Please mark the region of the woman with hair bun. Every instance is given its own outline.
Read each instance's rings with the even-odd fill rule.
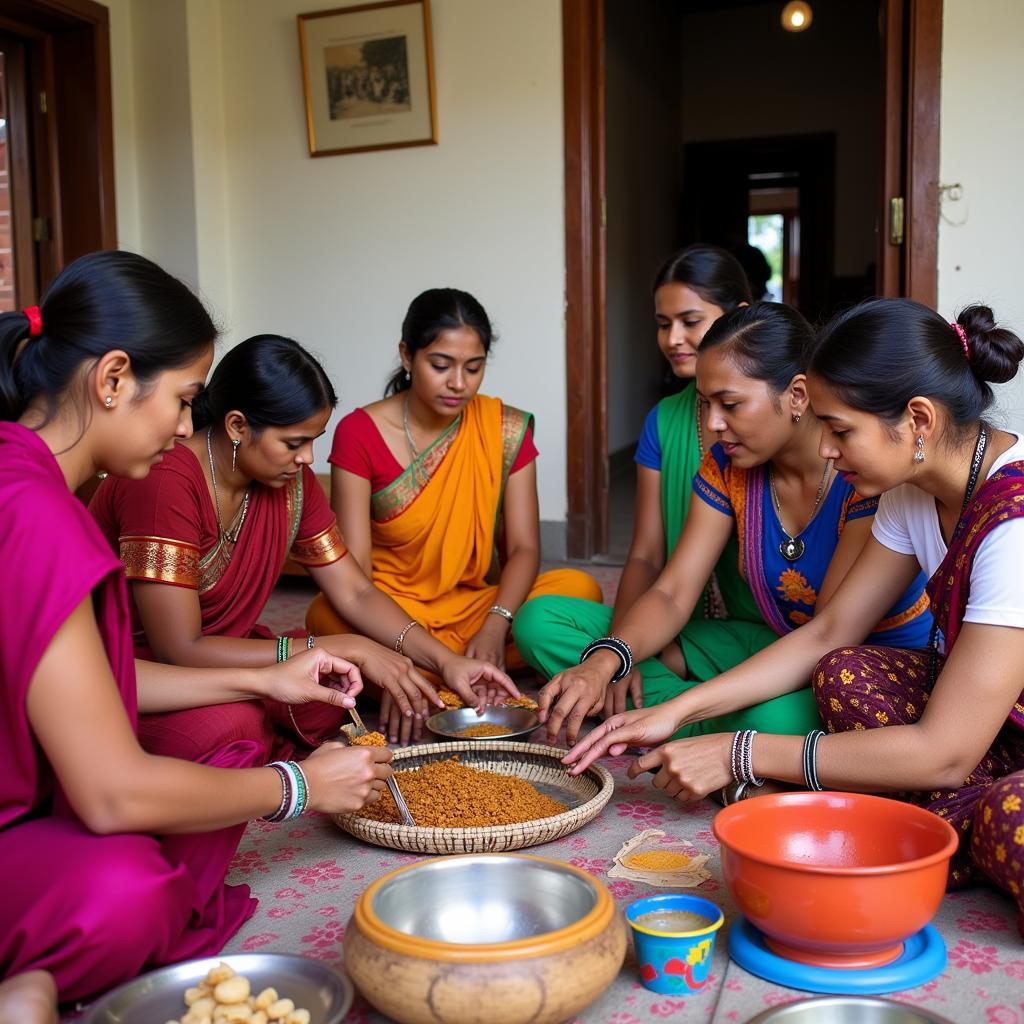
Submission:
[[[782,304],[758,302],[721,316],[704,336],[697,361],[696,387],[708,406],[707,425],[718,439],[705,456],[691,484],[694,496],[681,535],[663,572],[623,617],[617,632],[595,639],[578,626],[579,615],[567,615],[560,627],[574,642],[579,664],[556,675],[540,694],[540,714],[553,741],[565,722],[567,741],[574,743],[584,716],[606,706],[608,689],[635,665],[643,680],[645,706],[661,704],[719,674],[809,620],[829,598],[868,537],[878,500],[860,495],[818,450],[821,426],[808,407],[806,357],[814,338],[811,327],[798,311]],[[796,735],[821,724],[812,694],[807,688],[769,700],[757,701],[726,716],[713,715],[681,724],[678,737],[750,727]],[[736,569],[763,618],[762,622],[691,618],[710,573],[732,541],[738,550]],[[875,621],[873,641],[890,646],[924,645],[931,622],[919,574]],[[685,665],[677,675],[654,655],[677,635]]]
[[[517,693],[509,678],[491,664],[457,655],[422,630],[407,629],[411,617],[367,579],[356,560],[350,557],[325,496],[311,468],[314,439],[322,434],[338,398],[321,364],[295,340],[268,334],[251,337],[225,353],[206,387],[192,403],[195,434],[177,444],[144,480],[107,480],[98,488],[89,509],[124,563],[131,590],[136,656],[178,665],[236,667],[269,665],[317,645],[358,665],[366,682],[384,692],[395,709],[390,735],[404,743],[441,701],[414,663],[436,673],[471,706],[493,698],[495,688]],[[248,702],[142,717],[139,738],[149,751],[195,759],[234,736],[257,739],[279,755],[297,745],[308,750],[337,732],[346,712],[327,706]],[[366,636],[294,633],[275,638],[258,620],[288,555],[305,566],[331,603]]]
[[[654,784],[683,800],[693,800],[735,780],[749,792],[765,778],[813,788],[891,793],[945,817],[962,836],[949,876],[953,888],[979,873],[1011,893],[1023,911],[1017,921],[1024,932],[1024,589],[1024,438],[997,428],[982,418],[993,399],[991,384],[1011,380],[1024,356],[1024,343],[1010,330],[996,326],[991,309],[977,304],[962,311],[952,323],[914,301],[891,299],[866,302],[836,317],[822,332],[810,361],[809,384],[812,409],[825,426],[820,450],[861,493],[881,495],[870,539],[825,608],[805,625],[721,676],[661,706],[613,717],[566,755],[576,773],[606,751],[618,755],[630,744],[650,745],[666,741],[679,724],[802,688],[810,681],[828,735],[816,730],[799,737],[744,733],[710,735],[663,744],[636,760],[631,773],[655,769]],[[922,568],[931,576],[927,587],[936,624],[928,649],[890,650],[862,644],[877,616]]]

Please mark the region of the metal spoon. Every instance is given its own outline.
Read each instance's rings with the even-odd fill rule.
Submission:
[[[391,776],[387,780],[389,790],[395,802],[404,825],[415,826],[415,821],[404,798],[401,793],[395,777]],[[365,735],[369,732],[355,707],[348,710],[354,726],[350,732],[343,727],[342,733],[350,742],[352,736],[360,736]]]

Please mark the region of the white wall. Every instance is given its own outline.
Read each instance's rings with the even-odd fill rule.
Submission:
[[[943,201],[939,232],[939,310],[950,317],[962,306],[980,299],[991,305],[998,319],[1024,336],[1024,279],[1020,263],[1024,241],[1024,203],[1020,198],[1020,170],[1024,163],[1024,133],[1019,126],[1024,105],[1024,70],[1021,63],[1021,41],[1024,36],[1024,7],[1019,0],[944,0],[940,173],[941,182],[963,184],[963,198],[958,202]],[[997,389],[1003,422],[1024,431],[1024,373]]]
[[[475,293],[500,331],[484,390],[537,413],[538,479],[542,519],[564,520],[566,512],[562,87],[560,4],[552,0],[432,0],[439,146],[311,159],[307,150],[295,15],[317,8],[310,0],[111,0],[116,148],[121,243],[157,259],[198,286],[225,328],[228,344],[262,330],[290,334],[321,355],[340,392],[339,416],[378,397],[394,360],[400,325],[409,300],[426,287],[451,284]],[[317,449],[318,468],[324,468],[334,421]]]
[[[677,207],[681,168],[678,134],[678,13],[660,0],[605,0],[607,262],[608,449],[613,454],[637,442],[645,415],[657,399],[668,367],[656,344],[651,283],[661,262],[675,246],[677,235]]]

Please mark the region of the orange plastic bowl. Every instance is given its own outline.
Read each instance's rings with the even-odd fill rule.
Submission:
[[[782,957],[817,966],[859,968],[882,966],[900,957],[905,939],[929,923],[942,899],[948,875],[948,863],[958,844],[958,834],[944,819],[914,805],[871,795],[831,792],[799,792],[754,797],[729,806],[717,815],[712,826],[720,846],[724,878],[744,916],[763,932],[767,945]]]

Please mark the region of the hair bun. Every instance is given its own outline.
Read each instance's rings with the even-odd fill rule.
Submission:
[[[1016,375],[1020,363],[1024,357],[1024,343],[1013,331],[997,326],[991,307],[975,304],[962,309],[955,320],[964,329],[969,343],[971,370],[981,380],[994,383],[1005,383]]]

